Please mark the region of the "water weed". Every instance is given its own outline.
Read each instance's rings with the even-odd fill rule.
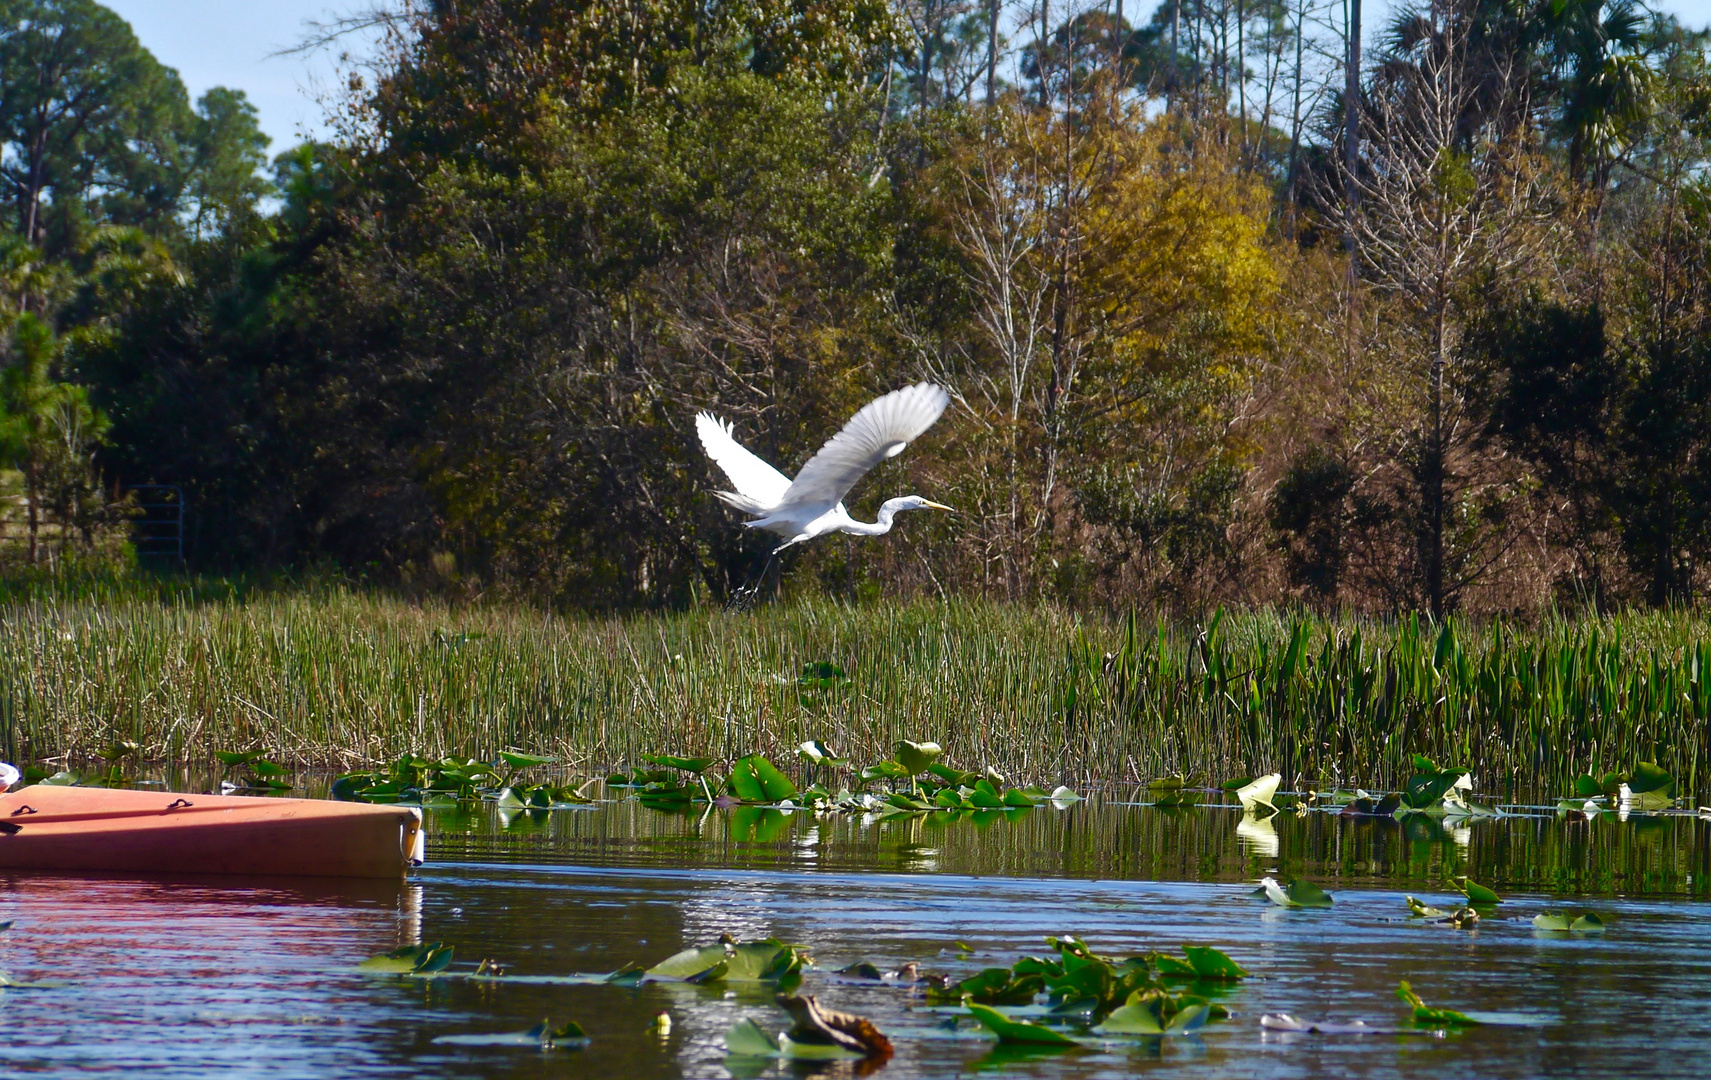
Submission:
[[[145,760],[211,764],[213,752],[258,753],[271,763],[371,770],[409,752],[425,759],[494,760],[505,751],[552,757],[589,774],[635,763],[664,746],[694,758],[801,760],[823,784],[836,768],[818,748],[831,745],[853,761],[899,760],[898,742],[930,731],[945,755],[986,771],[1072,785],[1138,783],[1161,777],[1280,775],[1284,789],[1405,788],[1424,760],[1455,763],[1409,794],[1431,805],[1461,790],[1436,791],[1452,771],[1503,797],[1570,790],[1596,767],[1628,779],[1632,806],[1645,810],[1699,790],[1699,754],[1711,732],[1711,624],[1683,612],[1548,620],[1536,627],[1322,618],[1276,611],[1218,612],[1201,625],[972,601],[856,605],[816,599],[744,613],[704,610],[607,618],[561,617],[522,607],[450,608],[337,589],[207,597],[189,589],[145,595],[29,596],[0,607],[0,758],[80,764],[127,743]],[[933,758],[919,743],[899,771]],[[1649,788],[1651,766],[1673,783]]]

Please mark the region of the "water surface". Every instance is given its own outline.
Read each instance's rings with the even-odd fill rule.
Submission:
[[[1710,870],[1706,823],[1690,818],[1564,822],[1549,814],[1447,827],[1420,818],[1401,825],[1315,813],[1262,826],[1227,808],[1168,811],[1109,803],[968,818],[826,819],[746,809],[671,815],[620,802],[546,814],[434,813],[430,863],[404,884],[0,877],[0,968],[15,979],[62,980],[60,988],[0,991],[0,1073],[427,1077],[618,1076],[627,1078],[854,1075],[853,1066],[788,1066],[725,1058],[723,1032],[744,1016],[776,1031],[786,1019],[761,991],[657,985],[634,989],[371,977],[353,970],[364,957],[410,942],[442,940],[457,947],[457,973],[489,958],[513,975],[561,975],[656,961],[686,945],[774,936],[806,946],[819,963],[803,985],[829,1006],[871,1015],[899,1047],[879,1077],[948,1077],[992,1070],[1027,1077],[1455,1077],[1696,1076],[1711,1033],[1711,907],[1700,900]],[[1043,935],[1069,932],[1116,956],[1203,942],[1224,948],[1256,975],[1224,999],[1233,1019],[1164,1046],[1045,1055],[1002,1052],[973,1032],[951,1032],[902,987],[849,985],[824,973],[858,960],[962,975],[1044,950]],[[1393,991],[1405,977],[1434,1005],[1531,1012],[1543,1025],[1434,1036],[1280,1037],[1259,1029],[1262,1012],[1396,1022],[1405,1014]],[[1444,875],[1465,872],[1503,892],[1506,902],[1470,933],[1407,920],[1404,893],[1449,902]],[[585,1050],[474,1049],[432,1044],[435,1034],[517,1031],[545,1019],[579,1021],[594,1039]],[[1312,877],[1337,896],[1327,911],[1283,911],[1248,895],[1263,873]],[[1545,908],[1600,911],[1611,928],[1597,939],[1535,934],[1530,918]],[[674,1020],[665,1039],[647,1030],[660,1011]],[[973,958],[945,952],[957,940],[975,948]]]

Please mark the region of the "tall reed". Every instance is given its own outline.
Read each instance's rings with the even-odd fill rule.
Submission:
[[[591,772],[624,763],[641,751],[785,756],[800,741],[819,738],[865,762],[883,755],[897,738],[936,739],[958,763],[992,766],[1029,782],[1118,783],[1176,771],[1213,777],[1280,770],[1291,784],[1398,785],[1414,752],[1475,768],[1483,791],[1558,789],[1577,772],[1655,759],[1697,791],[1711,699],[1711,622],[1682,613],[1552,620],[1533,628],[1323,618],[1266,610],[1216,615],[1201,626],[967,601],[859,605],[813,600],[739,614],[713,610],[607,618],[554,616],[523,607],[449,608],[338,588],[201,599],[195,592],[31,598],[0,603],[0,749],[15,760],[84,759],[117,741],[134,741],[150,759],[203,762],[213,750],[261,748],[299,764],[350,766],[406,751],[486,757],[505,747],[558,754]],[[797,681],[803,664],[835,662],[852,676],[847,687],[805,691]]]

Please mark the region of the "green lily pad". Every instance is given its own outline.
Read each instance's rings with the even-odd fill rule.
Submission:
[[[723,976],[728,966],[726,948],[723,944],[697,948],[686,949],[669,957],[645,971],[644,979],[650,981],[676,981],[700,983],[717,980]]]
[[[1040,1025],[1011,1019],[991,1007],[972,1002],[967,1005],[970,1012],[985,1027],[996,1035],[1001,1043],[1041,1046],[1056,1046],[1067,1047],[1077,1045],[1076,1041],[1060,1031]]]
[[[1280,906],[1292,908],[1319,908],[1332,906],[1333,898],[1314,883],[1301,879],[1292,879],[1287,887],[1280,885],[1274,878],[1266,877],[1261,882],[1262,891],[1272,902]]]
[[[1410,895],[1404,898],[1411,915],[1419,917],[1431,918],[1448,917],[1452,912],[1426,904]]]
[[[1060,785],[1050,793],[1049,798],[1054,807],[1061,810],[1083,800],[1082,796],[1065,786]]]
[[[1494,905],[1502,903],[1501,898],[1492,890],[1475,882],[1469,878],[1463,877],[1454,882],[1456,888],[1463,893],[1470,905],[1485,906]]]
[[[1413,1008],[1413,1019],[1416,1024],[1440,1026],[1478,1026],[1483,1022],[1458,1011],[1426,1006],[1422,999],[1413,991],[1407,980],[1402,980],[1398,987],[1397,996]]]
[[[854,1060],[864,1058],[863,1054],[835,1045],[796,1042],[783,1033],[776,1038],[766,1032],[752,1018],[737,1022],[726,1034],[727,1055],[742,1057],[789,1059],[809,1061],[818,1060]]]
[[[358,970],[372,973],[425,975],[439,973],[449,967],[452,961],[454,949],[439,942],[402,947],[370,958],[357,965]]]
[[[652,764],[697,774],[704,772],[715,762],[711,758],[695,758],[667,755],[640,754],[640,759]]]
[[[1210,1017],[1210,1007],[1203,1003],[1187,1003],[1162,1023],[1158,1012],[1163,999],[1154,999],[1126,1004],[1110,1013],[1103,1023],[1092,1029],[1097,1034],[1141,1035],[1146,1036],[1169,1036],[1189,1034],[1204,1028]]]
[[[756,754],[742,758],[733,763],[730,781],[733,791],[742,801],[777,803],[795,797],[799,790],[764,756]]]
[[[1594,913],[1588,912],[1572,919],[1566,914],[1545,912],[1535,916],[1532,922],[1535,930],[1548,932],[1577,933],[1602,933],[1605,929],[1605,925],[1601,917]]]
[[[1250,974],[1225,953],[1215,947],[1185,945],[1183,951],[1192,969],[1192,973],[1195,978],[1212,981],[1239,981]]]
[[[521,769],[556,763],[558,759],[553,757],[511,752],[502,752],[498,755],[504,763],[514,769]]]
[[[776,981],[793,971],[799,970],[804,960],[800,951],[775,939],[740,943],[727,948],[728,959],[723,981],[729,982],[752,981]]]
[[[907,779],[912,775],[900,764],[894,761],[885,760],[863,769],[860,775],[862,780],[866,782],[878,779],[893,780],[902,780]]]
[[[480,1047],[506,1047],[517,1046],[543,1049],[584,1047],[591,1041],[579,1025],[572,1021],[554,1030],[548,1021],[544,1021],[527,1031],[496,1034],[445,1035],[436,1037],[431,1041],[435,1044]]]
[[[944,751],[938,744],[931,742],[918,743],[907,740],[901,740],[895,746],[895,759],[911,777],[925,771],[931,763],[943,755]]]

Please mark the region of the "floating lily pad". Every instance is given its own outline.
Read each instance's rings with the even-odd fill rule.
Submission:
[[[731,787],[738,798],[746,802],[779,803],[798,795],[798,790],[765,756],[754,754],[733,762],[730,780]]]
[[[1422,999],[1413,991],[1407,980],[1402,980],[1398,987],[1397,996],[1412,1007],[1414,1023],[1422,1025],[1447,1026],[1478,1026],[1483,1022],[1459,1011],[1426,1006]]]
[[[1076,1041],[1062,1032],[1045,1026],[1012,1019],[990,1007],[976,1003],[969,1003],[968,1010],[985,1027],[996,1035],[1001,1043],[1041,1046],[1056,1046],[1067,1047],[1077,1045]]]
[[[1168,1036],[1190,1034],[1205,1027],[1210,1017],[1210,1007],[1203,1003],[1187,1003],[1161,1022],[1158,1005],[1161,999],[1155,998],[1149,1001],[1126,1004],[1110,1013],[1104,1022],[1092,1029],[1097,1034]]]
[[[18,980],[12,978],[4,972],[0,972],[0,990],[47,990],[63,988],[72,984],[65,980]]]
[[[369,958],[358,965],[358,970],[372,973],[391,974],[426,975],[438,974],[448,968],[452,962],[454,949],[439,942],[407,946]]]
[[[1317,1020],[1311,1021],[1300,1020],[1288,1014],[1268,1013],[1261,1017],[1260,1026],[1266,1030],[1300,1033],[1311,1033],[1337,1035],[1400,1034],[1407,1030],[1393,1025],[1374,1025],[1361,1020],[1342,1022]]]
[[[723,943],[705,947],[686,949],[665,959],[642,973],[641,981],[685,982],[699,984],[718,982],[778,982],[799,971],[804,961],[801,951],[773,939],[741,943]]]
[[[1276,810],[1273,801],[1282,779],[1281,774],[1272,773],[1249,781],[1235,790],[1235,794],[1244,809],[1251,809],[1255,807],[1264,807]]]
[[[867,1055],[834,1045],[798,1043],[781,1034],[778,1038],[770,1035],[751,1019],[746,1019],[734,1024],[725,1037],[727,1054],[742,1057],[771,1058],[805,1060],[859,1060]]]
[[[502,761],[513,769],[521,769],[556,763],[558,759],[554,757],[511,752],[502,752],[498,755]]]
[[[833,750],[825,744],[817,740],[811,740],[801,743],[796,753],[799,757],[813,765],[822,766],[840,767],[848,764],[848,759],[837,756]]]
[[[646,970],[643,978],[649,981],[678,981],[699,983],[717,980],[723,976],[728,968],[728,960],[725,946],[721,945],[687,949],[673,955]]]
[[[1301,879],[1292,879],[1287,886],[1280,885],[1275,879],[1268,876],[1262,880],[1261,885],[1264,895],[1277,905],[1292,908],[1319,908],[1332,906],[1333,898],[1314,883]]]
[[[433,1044],[478,1047],[527,1047],[539,1049],[572,1049],[584,1047],[591,1041],[580,1026],[572,1021],[554,1030],[548,1021],[544,1021],[527,1031],[493,1034],[444,1035],[432,1039]]]
[[[639,759],[660,766],[685,771],[697,775],[707,770],[714,763],[712,758],[694,758],[666,755],[641,754]]]
[[[1501,898],[1491,889],[1475,882],[1470,878],[1464,877],[1457,879],[1454,883],[1456,888],[1463,893],[1469,904],[1488,906],[1502,903]]]
[[[1535,916],[1532,922],[1535,930],[1548,932],[1577,933],[1595,934],[1605,932],[1605,922],[1596,913],[1588,912],[1573,918],[1566,914],[1545,912]]]

